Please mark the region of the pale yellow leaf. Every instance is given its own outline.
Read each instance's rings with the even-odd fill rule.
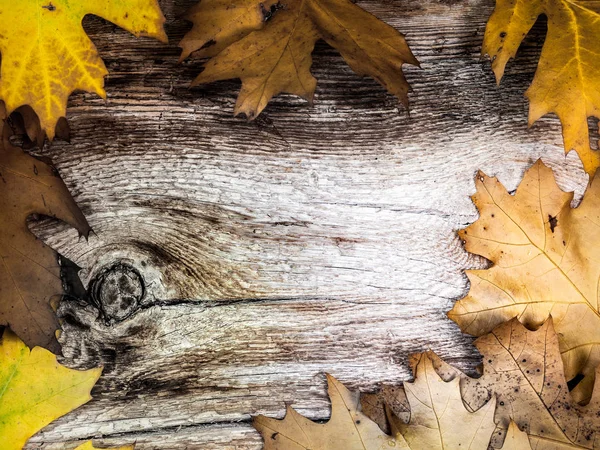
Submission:
[[[262,111],[273,96],[283,92],[297,95],[311,101],[316,87],[316,80],[310,72],[312,61],[311,54],[317,40],[322,39],[338,50],[352,69],[360,75],[370,75],[407,105],[409,87],[401,69],[404,63],[419,65],[402,35],[391,27],[348,0],[293,0],[283,3],[272,1],[247,0],[233,4],[226,0],[202,0],[187,16],[195,26],[181,41],[182,59],[195,51],[201,56],[213,56],[192,85],[234,78],[242,79],[242,86],[235,108],[235,115],[242,113],[252,120]]]

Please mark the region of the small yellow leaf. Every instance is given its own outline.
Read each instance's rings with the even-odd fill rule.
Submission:
[[[3,450],[20,450],[31,436],[53,421],[85,403],[91,399],[90,392],[102,372],[101,368],[84,371],[69,369],[59,364],[53,354],[42,348],[36,347],[31,350],[12,332],[6,329],[0,342],[0,440]]]
[[[101,448],[94,447],[91,440],[82,444],[75,448],[75,450],[134,450],[135,445],[129,445],[116,447],[104,448],[105,447]]]
[[[85,90],[105,97],[104,77],[108,72],[94,45],[85,33],[81,22],[85,15],[90,14],[99,16],[129,31],[137,36],[150,36],[166,42],[167,38],[163,29],[164,18],[156,0],[30,0],[24,1],[0,0],[0,51],[2,58],[0,77],[0,99],[4,100],[9,114],[22,105],[30,105],[39,117],[41,126],[51,140],[54,136],[56,123],[60,117],[65,116],[68,96],[75,90]]]
[[[556,113],[562,122],[565,152],[575,150],[579,155],[587,172],[592,176],[600,165],[600,152],[591,149],[587,118],[593,116],[600,119],[600,61],[598,57],[598,43],[600,39],[600,2],[584,0],[497,0],[495,9],[487,25],[482,52],[492,57],[492,67],[499,83],[509,59],[515,56],[521,42],[541,14],[548,17],[548,32],[533,82],[526,94],[530,101],[529,121],[530,125],[547,113]]]
[[[404,63],[418,65],[403,36],[393,28],[348,0],[291,0],[286,2],[247,0],[233,4],[228,0],[202,0],[186,17],[194,23],[193,29],[181,40],[182,59],[197,50],[198,56],[214,57],[206,64],[202,73],[194,80],[193,85],[234,78],[242,79],[242,86],[235,108],[235,114],[244,114],[251,120],[262,111],[273,96],[283,92],[297,95],[311,102],[316,88],[316,80],[310,72],[312,61],[311,54],[315,44],[321,38],[338,50],[353,70],[361,76],[371,76],[407,105],[409,86],[401,69]]]

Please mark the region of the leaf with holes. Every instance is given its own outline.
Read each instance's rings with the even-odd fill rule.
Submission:
[[[91,399],[90,392],[101,374],[102,369],[94,369],[82,371],[67,368],[56,362],[56,356],[44,349],[36,347],[31,350],[16,336],[9,330],[5,330],[0,345],[0,440],[3,450],[21,450],[28,439],[41,429],[53,421],[85,403]]]
[[[515,317],[531,328],[538,327],[552,315],[557,332],[567,378],[570,380],[581,374],[585,377],[573,392],[580,402],[589,398],[594,381],[595,369],[600,363],[600,306],[598,298],[600,273],[600,176],[596,176],[589,186],[579,207],[571,208],[572,193],[565,193],[558,186],[550,169],[539,160],[525,175],[515,194],[511,196],[498,180],[479,173],[476,180],[477,193],[472,197],[481,217],[466,229],[459,232],[467,250],[489,259],[494,264],[490,269],[466,271],[471,284],[469,294],[457,303],[448,315],[467,333],[478,336],[488,333],[499,324]]]
[[[283,2],[275,1],[244,0],[234,4],[226,0],[203,0],[188,12],[187,18],[195,24],[191,31],[185,35],[180,44],[183,59],[196,51],[199,57],[211,57],[198,77],[194,80],[193,85],[234,78],[242,79],[242,86],[235,108],[235,115],[242,113],[252,120],[262,111],[273,96],[283,92],[298,95],[312,102],[317,81],[310,72],[312,61],[311,54],[317,40],[322,39],[339,51],[351,68],[361,76],[370,75],[407,106],[409,86],[401,69],[404,63],[418,65],[403,36],[393,28],[354,4],[351,0],[291,0]]]
[[[526,94],[530,102],[529,119],[530,125],[548,113],[557,113],[562,124],[565,151],[575,150],[579,155],[587,172],[592,176],[600,165],[600,152],[591,149],[587,118],[593,116],[600,119],[600,66],[597,43],[600,39],[600,3],[593,0],[496,0],[496,7],[487,25],[482,52],[492,57],[492,68],[499,83],[502,77],[508,60],[515,56],[520,44],[539,16],[546,15],[548,19],[548,31],[534,79]]]
[[[60,219],[75,227],[81,235],[87,236],[90,231],[90,227],[54,167],[27,154],[9,143],[8,127],[4,126],[4,136],[0,142],[0,233],[0,325],[8,325],[31,347],[38,345],[57,353],[59,349],[55,334],[59,326],[55,313],[58,297],[63,291],[57,253],[34,236],[28,229],[27,218],[33,214],[39,214]]]
[[[600,449],[600,423],[598,416],[600,409],[600,387],[594,389],[594,395],[588,405],[582,406],[575,401],[569,392],[564,373],[557,335],[551,318],[535,331],[527,330],[516,318],[500,325],[491,332],[477,339],[475,345],[483,357],[482,374],[477,378],[472,378],[446,363],[431,351],[427,354],[434,371],[443,381],[459,383],[463,401],[468,411],[477,411],[492,399],[496,400],[495,420],[496,426],[490,441],[490,448],[517,449]],[[385,390],[378,394],[383,396],[383,403],[391,405],[392,414],[398,410],[402,413],[413,408],[414,403],[407,400],[410,396],[410,385],[405,384],[404,389],[398,388],[394,391]],[[372,406],[368,416],[378,418],[386,410],[382,404],[376,405],[372,396],[363,396]],[[413,366],[423,358],[421,354],[411,360]],[[462,429],[462,421],[457,415],[456,426]]]
[[[39,117],[41,126],[51,140],[54,136],[57,121],[66,114],[67,99],[75,89],[93,92],[105,98],[104,77],[108,72],[95,47],[82,28],[82,19],[88,14],[97,15],[139,36],[144,35],[167,41],[163,28],[164,19],[156,0],[32,0],[24,1],[0,0],[0,52],[2,59],[0,78],[0,99],[4,100],[9,114],[20,106],[30,105]]]
[[[414,382],[404,384],[412,414],[409,423],[405,423],[394,417],[390,417],[394,436],[389,436],[380,430],[376,423],[361,412],[359,397],[349,391],[333,377],[328,376],[328,390],[332,405],[331,419],[326,424],[318,424],[300,415],[289,407],[284,421],[258,416],[253,424],[265,439],[265,449],[294,450],[306,449],[321,450],[334,448],[380,450],[392,448],[416,450],[432,450],[448,448],[469,448],[473,450],[486,450],[495,427],[493,419],[495,401],[491,400],[474,412],[468,411],[463,404],[459,387],[459,377],[449,382],[443,381],[435,372],[430,354],[421,354],[416,365]]]

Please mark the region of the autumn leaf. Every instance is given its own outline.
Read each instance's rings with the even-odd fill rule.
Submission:
[[[164,20],[156,0],[36,0],[22,1],[0,0],[0,52],[2,59],[0,78],[0,99],[4,100],[8,114],[23,105],[30,105],[39,117],[41,126],[51,140],[54,136],[56,124],[59,118],[65,116],[68,96],[75,90],[94,92],[105,99],[104,77],[108,72],[95,47],[84,31],[81,23],[84,16],[90,14],[99,16],[129,31],[137,36],[150,36],[166,42],[167,38],[162,27]]]
[[[526,94],[530,102],[529,115],[530,125],[548,113],[556,113],[562,122],[565,151],[575,150],[579,155],[587,172],[592,176],[600,165],[600,153],[591,149],[587,118],[593,116],[600,119],[600,63],[597,56],[597,44],[600,39],[600,3],[588,0],[497,0],[495,9],[487,25],[482,52],[490,56],[497,81],[501,80],[508,60],[515,56],[521,42],[541,14],[548,17],[548,31],[534,79]]]
[[[435,372],[441,380],[458,384],[467,411],[477,411],[493,399],[497,400],[494,418],[496,426],[490,441],[491,448],[556,450],[563,449],[600,449],[600,423],[598,416],[600,409],[600,388],[594,389],[594,396],[588,405],[584,406],[577,403],[570,394],[564,372],[557,336],[551,318],[535,331],[527,330],[516,318],[497,327],[490,333],[477,339],[475,345],[483,357],[481,376],[477,378],[470,377],[446,363],[431,351],[426,354]],[[400,413],[405,411],[404,401],[410,394],[410,385],[404,383],[404,391],[399,386],[395,391],[385,390],[385,404],[400,403]],[[456,427],[462,432],[464,420],[456,413]],[[378,417],[385,407],[380,406],[378,411],[373,408],[368,415]],[[410,363],[420,362],[424,355],[417,355]],[[415,403],[411,401],[409,409],[413,409]],[[464,448],[452,446],[448,448]]]
[[[265,443],[264,450],[275,449],[299,449],[322,450],[334,448],[342,448],[346,450],[371,449],[382,449],[389,448],[395,442],[394,438],[383,433],[378,426],[364,415],[360,410],[357,394],[351,392],[332,376],[327,375],[328,391],[332,406],[332,413],[331,418],[326,424],[318,424],[302,416],[288,405],[286,416],[283,420],[277,420],[260,415],[254,419],[253,424],[263,437]]]
[[[492,441],[493,447],[500,447],[504,433],[511,421],[527,432],[532,449],[600,449],[600,422],[597,415],[600,410],[600,388],[595,389],[593,398],[587,406],[580,406],[569,393],[559,349],[559,338],[556,333],[551,318],[536,331],[528,331],[516,318],[499,326],[491,333],[477,339],[474,344],[483,356],[483,375],[476,379],[463,376],[461,387],[464,401],[472,409],[476,409],[491,396],[496,396],[497,406],[495,417],[498,428]]]
[[[182,49],[181,60],[196,50],[199,57],[212,57],[192,85],[240,77],[242,86],[235,108],[235,115],[242,113],[252,120],[262,111],[273,96],[283,92],[298,95],[312,102],[317,81],[310,72],[312,61],[311,54],[317,40],[322,39],[339,51],[351,68],[361,76],[370,75],[407,105],[409,86],[401,70],[403,63],[418,65],[403,36],[393,28],[348,0],[290,0],[286,2],[246,0],[233,4],[227,0],[203,0],[188,12],[187,18],[195,24],[179,44]]]
[[[90,392],[103,370],[101,368],[84,371],[69,369],[60,365],[53,354],[42,348],[36,347],[31,350],[12,332],[6,329],[0,343],[0,440],[3,450],[20,450],[31,436],[53,421],[85,403],[91,399]]]
[[[531,450],[531,446],[529,442],[527,434],[519,429],[515,422],[511,421],[509,425],[504,443],[501,450]]]
[[[422,354],[416,366],[414,382],[404,384],[411,410],[410,423],[406,423],[392,416],[392,428],[395,432],[393,437],[382,432],[377,425],[361,412],[358,395],[352,393],[332,377],[328,376],[328,391],[332,405],[331,419],[326,424],[318,424],[307,419],[289,407],[283,421],[259,416],[255,418],[254,425],[264,438],[266,449],[294,450],[299,449],[323,450],[332,448],[355,449],[384,449],[391,448],[418,450],[431,450],[449,448],[487,449],[489,440],[495,428],[493,417],[495,403],[493,399],[474,412],[470,412],[464,407],[459,388],[460,377],[445,383],[435,371],[429,354]],[[455,425],[461,423],[460,428]]]
[[[91,440],[82,444],[75,448],[75,450],[134,450],[135,445],[129,445],[116,447],[104,448],[100,448],[94,447]]]
[[[4,126],[4,137],[0,141],[0,223],[0,325],[8,325],[31,347],[38,345],[57,353],[59,349],[55,334],[59,326],[54,310],[59,296],[63,291],[57,253],[34,236],[27,227],[27,218],[33,214],[39,214],[60,219],[76,228],[84,236],[88,235],[90,227],[57,172],[52,166],[25,153],[21,149],[11,145],[8,138],[8,127]]]
[[[415,378],[413,383],[404,383],[404,387],[410,408],[410,420],[407,424],[393,416],[393,427],[399,430],[401,436],[407,443],[406,448],[413,450],[456,449],[464,448],[474,450],[480,449],[485,450],[495,429],[493,417],[496,403],[496,399],[492,398],[472,413],[466,409],[461,396],[460,387],[460,376],[445,382],[437,373],[433,365],[434,353],[428,352],[417,356],[416,366],[413,370]]]
[[[595,369],[600,363],[600,316],[598,294],[600,239],[600,179],[595,176],[578,208],[571,208],[572,193],[565,193],[557,185],[550,169],[539,160],[525,175],[515,194],[511,196],[498,180],[479,173],[476,179],[477,193],[472,197],[481,217],[466,229],[459,232],[468,251],[483,256],[492,262],[493,266],[486,270],[470,270],[466,272],[471,284],[469,294],[457,303],[448,315],[464,332],[478,336],[488,333],[501,323],[516,317],[530,328],[537,328],[552,315],[559,339],[567,380],[571,380],[579,374],[585,376],[572,393],[580,402],[589,399],[594,381]]]

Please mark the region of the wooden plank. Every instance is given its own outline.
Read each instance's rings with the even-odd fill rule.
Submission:
[[[137,449],[260,448],[260,439],[247,422],[254,413],[282,416],[287,401],[313,419],[329,417],[323,372],[328,371],[352,388],[372,391],[381,383],[398,383],[409,378],[407,355],[430,348],[468,373],[480,361],[469,339],[444,314],[468,289],[464,268],[485,267],[485,260],[466,254],[454,232],[478,217],[469,197],[474,191],[473,177],[480,168],[514,190],[525,169],[540,156],[557,171],[560,185],[581,194],[588,180],[575,154],[564,157],[558,120],[549,117],[527,130],[527,104],[523,95],[533,75],[545,31],[543,23],[536,25],[500,87],[496,87],[489,65],[478,58],[486,20],[493,7],[493,0],[445,1],[365,1],[359,3],[404,33],[423,68],[405,68],[412,87],[410,115],[374,81],[357,77],[334,51],[319,43],[314,54],[314,73],[319,81],[314,107],[290,96],[279,96],[254,123],[231,117],[239,82],[222,82],[189,90],[187,86],[202,66],[196,59],[178,65],[176,43],[190,26],[178,18],[194,1],[165,0],[160,2],[167,16],[170,46],[134,37],[96,18],[86,18],[85,24],[112,73],[107,81],[107,102],[82,92],[71,97],[69,115],[73,138],[71,144],[56,142],[41,153],[53,159],[95,231],[89,242],[78,240],[74,231],[48,220],[31,225],[40,237],[83,268],[81,275],[86,287],[107,268],[119,263],[133,266],[145,280],[145,296],[123,321],[105,322],[94,305],[76,297],[62,303],[64,363],[80,368],[104,364],[104,373],[89,404],[59,420],[31,440],[27,448],[57,449],[94,436],[99,444],[114,445],[137,441]]]

